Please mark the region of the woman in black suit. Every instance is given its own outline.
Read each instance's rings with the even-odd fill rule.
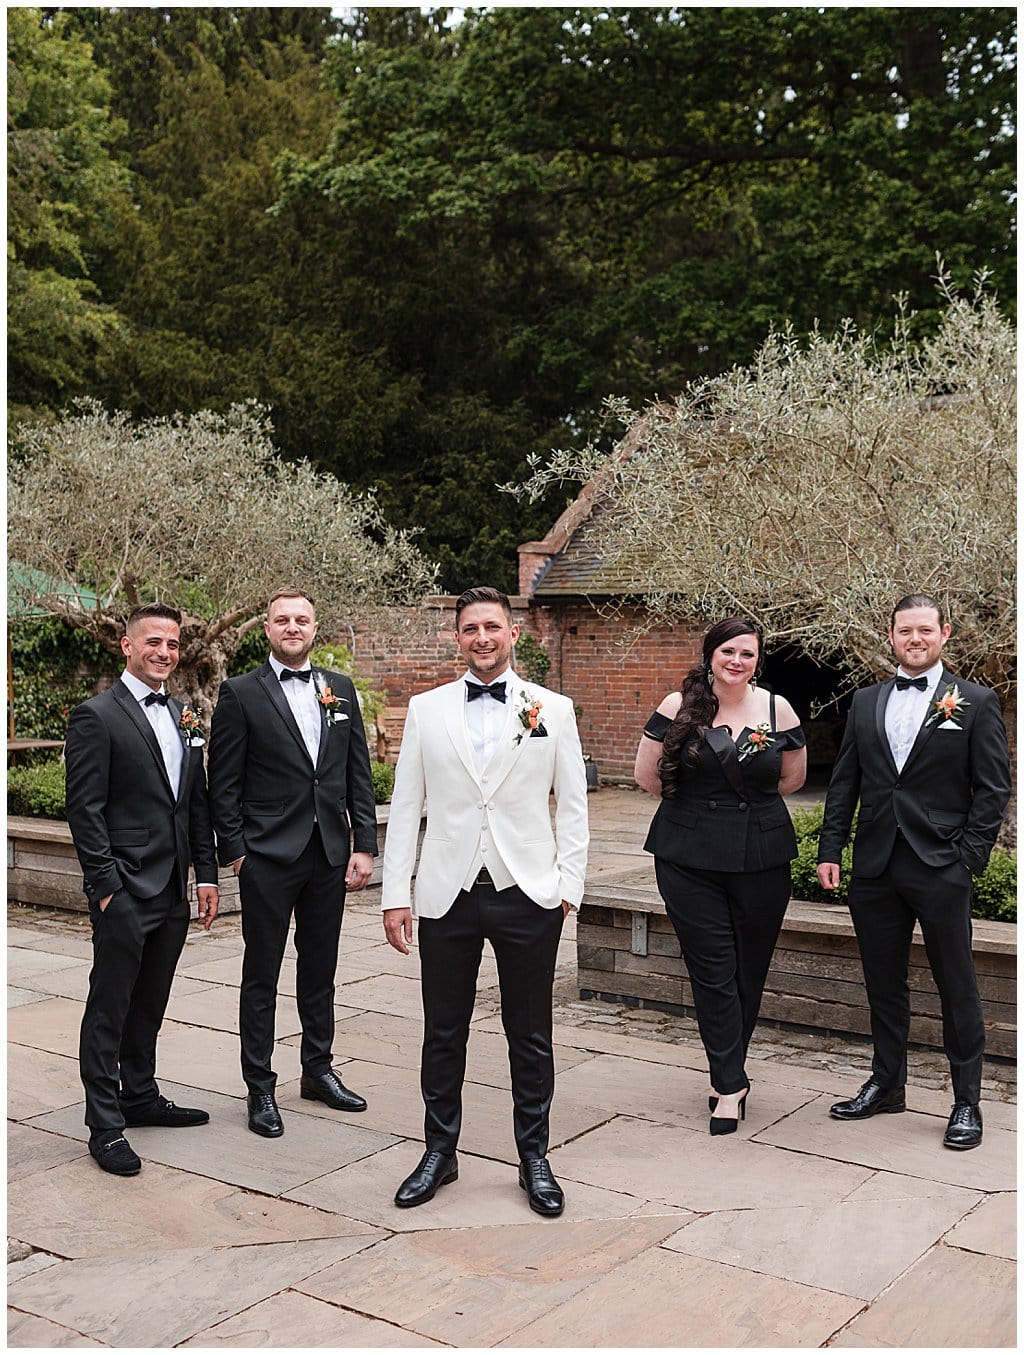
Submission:
[[[691,983],[698,1024],[711,1072],[711,1134],[735,1132],[750,1086],[744,1066],[747,1048],[755,1025],[768,969],[790,894],[790,862],[796,854],[795,833],[782,795],[799,789],[806,776],[806,743],[796,715],[786,700],[756,686],[763,664],[763,637],[757,624],[747,618],[729,617],[713,625],[705,636],[701,663],[686,676],[681,691],[668,694],[644,728],[634,774],[640,787],[662,798],[644,847],[654,854],[658,887],[678,938]]]

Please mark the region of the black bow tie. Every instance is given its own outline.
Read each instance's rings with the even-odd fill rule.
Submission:
[[[505,681],[483,685],[466,680],[466,685],[469,701],[475,700],[487,693],[501,703],[506,704],[506,685]]]
[[[283,668],[280,674],[280,679],[282,682],[293,679],[302,681],[308,683],[311,678],[311,669],[298,670],[294,670],[287,668]]]
[[[144,706],[149,707],[153,705],[167,706],[169,699],[168,694],[156,693],[150,693],[145,697],[143,702]]]
[[[928,689],[928,680],[926,676],[921,676],[917,678],[911,678],[901,675],[897,675],[896,680],[896,690],[903,691],[909,688],[914,688],[922,692]]]

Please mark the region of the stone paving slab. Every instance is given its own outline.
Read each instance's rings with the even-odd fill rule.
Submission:
[[[55,954],[45,950],[12,947],[8,950],[7,967],[8,979],[25,986],[25,980],[39,975],[52,974],[60,970],[79,967],[82,963],[81,958],[73,955]]]
[[[843,1199],[872,1174],[868,1168],[791,1153],[781,1153],[737,1134],[712,1138],[709,1133],[654,1124],[640,1119],[621,1116],[549,1154],[555,1174],[568,1180],[615,1187],[647,1200],[656,1200],[702,1213],[719,1210],[804,1205],[820,1207]]]
[[[655,1247],[621,1266],[545,1316],[515,1330],[500,1345],[517,1348],[586,1347],[592,1348],[767,1347],[821,1346],[863,1306],[858,1300]]]
[[[514,1166],[459,1150],[459,1180],[439,1189],[433,1200],[412,1209],[399,1209],[392,1201],[399,1184],[415,1167],[423,1151],[422,1143],[402,1142],[287,1193],[288,1198],[345,1214],[398,1233],[525,1225],[533,1218]],[[642,1213],[645,1202],[620,1190],[575,1184],[566,1187],[566,1207],[560,1223],[591,1219],[624,1219]],[[666,1233],[678,1226],[678,1218],[666,1228]]]
[[[286,1338],[289,1348],[343,1348],[366,1349],[389,1348],[438,1348],[440,1344],[396,1326],[288,1289],[250,1307],[245,1312],[205,1330],[181,1345],[185,1348],[196,1347],[208,1349],[239,1347],[250,1349],[272,1348],[279,1349]]]
[[[326,1175],[341,1166],[377,1152],[397,1142],[397,1136],[354,1123],[359,1117],[334,1115],[333,1119],[287,1114],[284,1135],[277,1139],[264,1139],[248,1130],[244,1098],[233,1098],[206,1092],[193,1100],[212,1115],[209,1124],[183,1130],[144,1127],[128,1130],[130,1141],[145,1163],[154,1162],[200,1174],[220,1181],[275,1196]],[[87,1137],[80,1104],[33,1120],[34,1125],[84,1141]],[[164,1094],[185,1105],[192,1089],[162,1083]]]
[[[299,1286],[303,1291],[383,1317],[407,1329],[457,1347],[491,1347],[580,1292],[639,1252],[645,1255],[671,1225],[660,1219],[562,1224],[553,1229],[549,1221],[521,1226],[411,1234],[390,1240],[322,1272]]]
[[[179,990],[176,980],[167,1009],[167,1019],[189,1025],[233,1033],[237,1053],[238,1049],[239,1015],[239,988],[185,979],[185,983],[193,986]],[[279,994],[276,1005],[275,1020],[276,1039],[280,1040],[301,1032],[301,1025],[294,997]]]
[[[1016,1282],[1015,1265],[1006,1259],[977,1255],[941,1244],[933,1248],[874,1303],[849,1324],[830,1344],[837,1347],[934,1348],[946,1349],[1015,1348]]]
[[[380,1235],[364,1223],[290,1202],[242,1191],[206,1177],[168,1168],[149,1158],[137,1178],[110,1178],[96,1169],[82,1171],[80,1163],[65,1164],[48,1171],[43,1180],[32,1178],[12,1183],[8,1195],[8,1233],[41,1250],[71,1258],[186,1248],[261,1244],[322,1238],[351,1237],[371,1240]],[[133,1136],[139,1149],[143,1149],[143,1135],[137,1131]]]
[[[26,988],[8,987],[7,992],[7,1005],[9,1009],[45,1000],[46,994]]]
[[[859,1203],[850,1200],[830,1205],[767,1209],[761,1206],[735,1211],[722,1211],[693,1220],[663,1244],[669,1249],[861,1299],[872,1300],[960,1219],[970,1202],[961,1198],[964,1192],[950,1190],[948,1197]]]
[[[87,1150],[80,1144],[61,1135],[46,1132],[30,1125],[9,1121],[7,1125],[7,1176],[8,1186],[72,1160],[81,1160],[87,1156]],[[11,1231],[9,1222],[9,1235],[13,1235]]]
[[[847,1162],[991,1192],[1014,1189],[1016,1176],[1016,1136],[1004,1129],[986,1127],[982,1148],[965,1152],[946,1149],[942,1146],[943,1125],[936,1117],[911,1112],[875,1116],[867,1121],[841,1122],[827,1117],[827,1098],[820,1098],[756,1135],[760,1144],[781,1147],[836,1163]]]
[[[171,1347],[338,1262],[366,1245],[365,1236],[266,1245],[258,1250],[248,1246],[213,1249],[160,1250],[65,1262],[10,1286],[8,1304],[117,1347]]]
[[[970,1251],[1012,1260],[1017,1260],[1016,1232],[1017,1214],[1017,1193],[1006,1192],[988,1196],[943,1239],[950,1245]]]
[[[50,954],[74,955],[83,959],[92,957],[91,929],[86,926],[78,930],[72,930],[63,924],[61,928],[25,926],[9,919],[6,934],[8,948],[43,949]]]
[[[7,1337],[8,1347],[33,1348],[42,1350],[64,1348],[108,1348],[104,1344],[35,1315],[22,1313],[9,1306]]]
[[[41,1114],[68,1106],[83,1103],[83,1092],[77,1055],[73,1058],[10,1043],[7,1048],[7,1119],[24,1121]]]

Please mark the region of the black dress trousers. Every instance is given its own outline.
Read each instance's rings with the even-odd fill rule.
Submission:
[[[425,1140],[427,1149],[450,1155],[456,1150],[462,1122],[462,1096],[469,1031],[475,1003],[477,978],[484,939],[490,941],[497,962],[503,1025],[508,1043],[514,1112],[514,1137],[520,1157],[546,1157],[555,1077],[552,1044],[552,989],[558,946],[564,918],[562,908],[542,909],[516,886],[499,891],[490,883],[480,883],[461,893],[443,917],[418,919],[424,1019],[421,1084],[425,1107]]]
[[[138,1112],[152,1105],[160,1094],[155,1078],[156,1040],[164,1016],[176,966],[187,935],[190,911],[176,867],[166,888],[152,898],[140,899],[122,888],[113,894],[104,912],[91,902],[94,959],[80,1035],[80,1069],[85,1092],[85,1123],[93,1131],[124,1128],[124,1111]]]
[[[326,857],[319,830],[315,825],[307,845],[294,861],[278,862],[249,850],[238,875],[244,944],[239,1012],[242,1075],[249,1092],[275,1092],[276,1076],[272,1069],[278,980],[293,911],[295,917],[296,997],[302,1032],[300,1056],[303,1073],[316,1077],[332,1070],[335,980],[345,897],[345,864],[333,867]]]

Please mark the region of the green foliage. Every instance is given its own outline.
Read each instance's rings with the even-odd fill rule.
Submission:
[[[64,764],[58,759],[51,759],[38,765],[9,767],[7,777],[7,809],[9,815],[39,818],[66,819]]]
[[[383,711],[387,701],[387,692],[372,687],[367,679],[360,677],[355,671],[355,660],[352,650],[344,644],[316,646],[310,656],[313,665],[348,676],[355,686],[360,705],[360,709],[364,725],[372,732],[377,718]]]
[[[792,863],[792,897],[806,901],[845,904],[848,896],[848,884],[852,869],[852,844],[843,849],[840,884],[835,891],[824,891],[817,877],[818,841],[824,817],[824,806],[820,805],[809,809],[792,812],[792,818],[797,838],[798,856]],[[983,874],[975,878],[972,911],[974,917],[1011,922],[1016,920],[1017,859],[1015,854],[996,847]],[[856,827],[856,815],[850,833],[851,844]]]
[[[550,666],[550,659],[544,646],[530,632],[522,630],[515,646],[515,656],[516,668],[521,676],[540,685],[544,685]]]
[[[107,650],[85,633],[53,616],[10,623],[10,636],[16,737],[64,739],[70,710],[95,693],[98,680],[118,676],[122,667]]]
[[[395,769],[393,765],[372,760],[370,765],[373,782],[374,797],[377,804],[387,803],[391,798],[393,792],[395,776]]]

